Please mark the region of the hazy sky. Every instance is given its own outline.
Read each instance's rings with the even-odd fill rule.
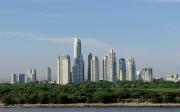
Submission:
[[[72,38],[77,37],[81,39],[83,44],[82,49],[86,63],[88,53],[91,52],[101,58],[106,55],[110,48],[114,48],[117,54],[117,58],[132,56],[135,57],[137,68],[140,69],[143,67],[153,67],[155,76],[160,75],[165,75],[169,73],[180,73],[180,0],[0,0],[0,81],[8,81],[11,73],[26,73],[27,68],[36,68],[38,71],[38,79],[43,80],[45,77],[46,67],[51,65],[53,72],[53,79],[56,79],[56,66],[57,54],[66,53],[72,56],[73,44]]]

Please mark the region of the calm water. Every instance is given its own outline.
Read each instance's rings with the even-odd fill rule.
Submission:
[[[135,107],[112,107],[110,108],[4,108],[0,109],[0,112],[180,112],[180,108],[157,108],[159,107],[155,108],[151,108],[147,107],[149,108]]]

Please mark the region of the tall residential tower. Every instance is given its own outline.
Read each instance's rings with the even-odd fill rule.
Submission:
[[[66,84],[71,83],[71,71],[70,56],[68,55],[62,55],[58,57],[57,64],[57,78],[58,76],[57,83],[60,84],[64,84],[62,85]]]
[[[13,84],[17,82],[17,75],[15,74],[11,74],[10,81],[11,79],[11,84]]]
[[[97,82],[97,80],[98,82],[100,77],[99,66],[99,60],[97,56],[93,56],[92,60],[91,61],[91,81]]]
[[[125,81],[126,79],[126,62],[124,58],[120,58],[122,59],[119,59],[119,69],[118,80]]]
[[[107,69],[108,61],[108,57],[106,55],[103,59],[103,80],[107,80]]]
[[[46,81],[51,82],[51,68],[49,67],[47,67],[46,76]]]
[[[128,81],[135,81],[136,79],[136,66],[135,61],[133,57],[129,57],[127,61],[127,77],[126,77]]]
[[[84,63],[83,56],[81,52],[81,40],[76,38],[74,40],[74,62],[72,76],[73,83],[80,83],[84,81]]]
[[[91,64],[92,56],[91,52],[88,56],[88,73],[87,80],[90,81],[91,81]]]
[[[115,82],[117,79],[117,68],[116,57],[115,53],[113,49],[111,49],[108,55],[109,56],[104,57],[103,62],[103,76],[104,80],[111,81],[111,82]]]
[[[37,76],[36,72],[37,73],[36,69],[28,69],[27,74],[27,81],[30,82],[36,82],[37,81],[37,77],[36,74]]]
[[[147,82],[151,82],[153,79],[153,69],[151,68],[143,68],[141,72],[141,77],[143,81]]]
[[[20,83],[26,83],[26,75],[24,74],[19,74],[18,77],[17,82]]]

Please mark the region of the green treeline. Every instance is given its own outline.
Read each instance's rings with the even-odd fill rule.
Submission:
[[[80,84],[72,84],[62,85],[43,83],[38,83],[16,84],[0,84],[0,102],[6,104],[41,104],[57,104],[80,103],[130,103],[134,102],[139,103],[180,103],[180,82],[171,82],[159,80],[155,80],[151,83],[139,81],[132,82],[124,81],[119,81],[115,83],[113,83],[105,81],[100,81],[96,83],[87,81]]]

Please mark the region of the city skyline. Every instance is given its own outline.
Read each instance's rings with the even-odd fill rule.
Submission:
[[[81,40],[78,38],[74,38],[74,46],[73,50],[74,58],[73,66],[71,66],[71,59],[70,55],[66,54],[64,54],[58,55],[57,64],[57,74],[56,81],[52,81],[51,78],[51,68],[47,66],[46,76],[46,80],[42,81],[49,83],[53,83],[65,85],[71,83],[77,84],[81,83],[85,81],[90,81],[97,82],[101,80],[113,82],[120,81],[130,81],[141,80],[145,81],[150,82],[153,80],[153,69],[151,68],[145,68],[140,71],[136,72],[136,66],[135,59],[132,57],[127,58],[127,60],[123,59],[125,58],[120,58],[119,61],[119,67],[118,67],[116,59],[116,54],[114,50],[110,49],[107,55],[102,59],[102,63],[100,64],[99,59],[97,56],[93,56],[92,53],[89,53],[88,58],[88,64],[87,66],[88,70],[86,75],[85,72],[85,68],[82,51]],[[17,75],[14,73],[10,75],[10,82],[11,84],[16,83],[22,83],[24,80],[24,83],[32,83],[41,81],[41,80],[37,80],[37,70],[28,68],[27,73],[23,74],[24,78],[20,75],[22,74]],[[102,74],[100,71],[100,66],[102,64]],[[21,81],[18,80],[21,79]]]
[[[180,25],[177,21],[180,19],[179,10],[180,1],[176,0],[132,0],[114,0],[110,1],[106,0],[101,0],[97,1],[93,0],[44,0],[46,1],[38,0],[8,0],[4,1],[1,1],[0,8],[0,12],[1,16],[0,21],[0,49],[1,53],[0,58],[0,81],[4,82],[9,81],[9,77],[11,73],[26,73],[27,68],[37,68],[37,80],[44,80],[47,66],[52,67],[52,80],[56,80],[56,61],[57,55],[65,53],[70,55],[71,59],[73,56],[73,45],[71,45],[73,42],[72,38],[76,37],[81,39],[83,48],[82,50],[85,63],[87,67],[87,56],[90,52],[95,55],[101,60],[106,55],[110,48],[112,48],[116,51],[117,59],[125,57],[126,58],[130,56],[134,57],[137,63],[137,69],[140,70],[145,66],[149,66],[153,68],[155,76],[159,75],[164,76],[170,73],[180,73],[179,66],[180,68],[180,55],[179,50],[180,47],[178,42],[180,33],[179,34]],[[87,68],[85,68],[85,74],[87,74]]]

